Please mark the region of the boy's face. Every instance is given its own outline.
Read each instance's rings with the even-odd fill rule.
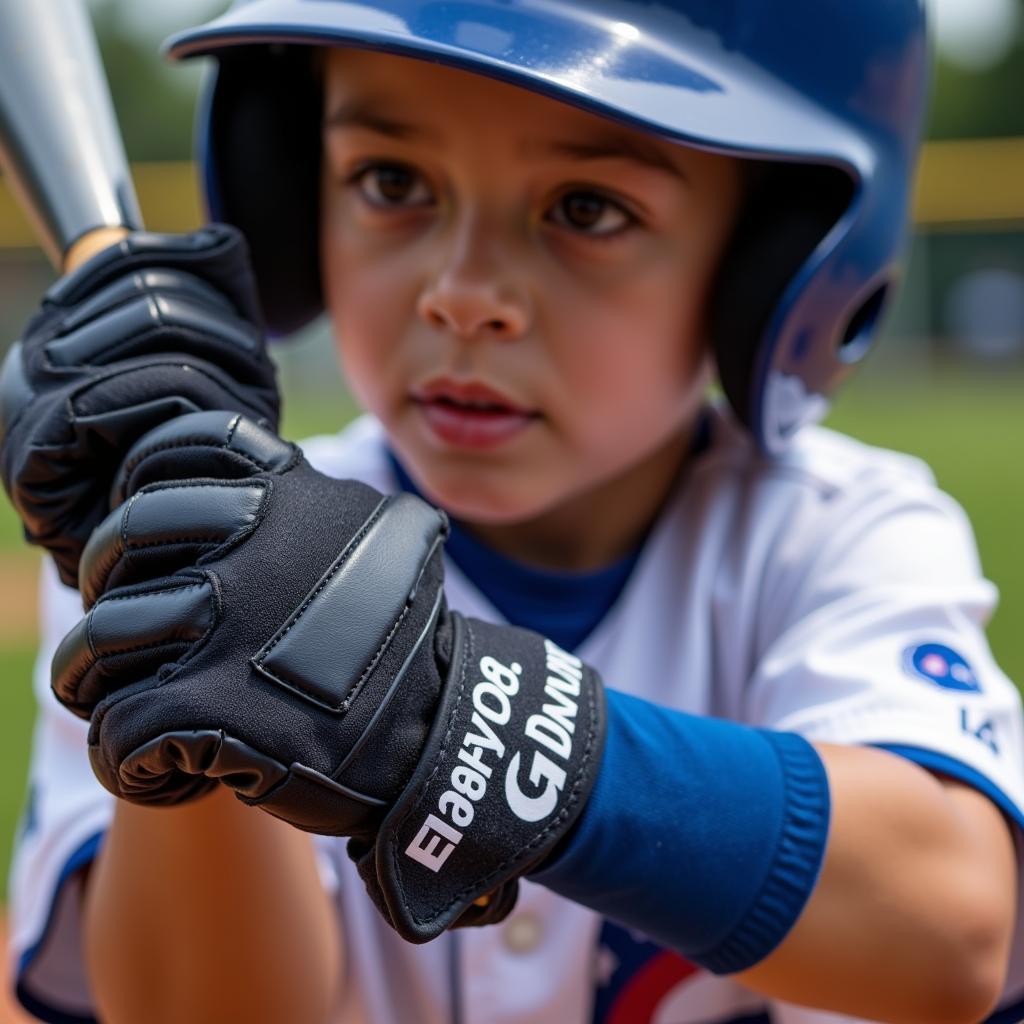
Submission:
[[[599,489],[606,498],[620,479],[629,502],[630,480],[660,460],[674,473],[707,386],[707,359],[704,329],[707,295],[738,209],[741,191],[738,161],[666,143],[525,90],[449,68],[382,54],[332,50],[327,61],[321,246],[325,293],[349,382],[362,405],[381,419],[399,456],[429,497],[466,521],[495,525],[526,522]]]

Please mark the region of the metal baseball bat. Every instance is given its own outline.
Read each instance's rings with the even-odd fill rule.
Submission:
[[[56,268],[65,272],[131,230],[142,227],[142,219],[92,25],[82,0],[0,0],[0,168],[37,232],[41,245]]]

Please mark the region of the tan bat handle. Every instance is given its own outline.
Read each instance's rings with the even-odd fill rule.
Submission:
[[[104,249],[115,244],[129,234],[129,229],[122,227],[102,227],[89,232],[78,239],[70,246],[64,255],[62,269],[65,274],[73,270]]]

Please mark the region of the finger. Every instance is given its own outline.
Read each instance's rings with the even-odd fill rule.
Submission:
[[[202,481],[189,481],[154,486],[135,496],[108,516],[92,534],[84,549],[79,567],[80,589],[86,609],[90,608],[105,591],[170,575],[196,562],[205,554],[243,535],[256,523],[267,496],[267,486],[263,482],[218,484]]]
[[[120,504],[147,484],[158,481],[202,477],[238,479],[262,472],[281,471],[299,455],[295,446],[282,440],[272,431],[243,416],[223,411],[210,411],[181,416],[160,425],[139,439],[126,454],[111,489],[111,505]]]
[[[215,622],[215,606],[212,588],[207,580],[174,581],[163,589],[110,595],[98,602],[60,643],[51,666],[51,686],[58,700],[77,714],[87,718],[98,701],[111,692],[154,675],[162,666],[185,655],[208,634]]]
[[[215,305],[213,295],[193,294],[201,288],[210,294],[213,290],[198,281],[191,291],[143,292],[118,305],[102,310],[101,315],[84,320],[76,313],[73,326],[64,325],[59,336],[45,344],[46,358],[55,367],[100,366],[145,355],[173,352],[205,360],[221,366],[232,376],[247,381],[253,378],[256,364],[264,362],[261,330],[221,305]]]
[[[187,272],[165,268],[145,268],[118,278],[73,308],[61,322],[61,334],[83,327],[109,311],[155,294],[176,295],[206,306],[212,311],[235,315],[234,308],[225,296],[200,278]]]
[[[23,410],[35,396],[25,372],[23,349],[20,341],[15,341],[10,347],[0,369],[0,444]]]
[[[221,781],[243,796],[255,800],[261,798],[289,775],[288,767],[217,729],[182,729],[166,732],[136,748],[124,757],[117,769],[119,795],[134,802],[153,804],[176,804],[193,796],[199,788],[197,776]]]
[[[190,365],[171,355],[110,370],[79,387],[71,397],[71,428],[79,447],[86,446],[103,455],[113,451],[121,458],[134,442],[149,430],[170,418],[202,410],[226,410],[276,422],[277,398],[272,388],[246,387],[231,379],[223,369],[197,361]]]

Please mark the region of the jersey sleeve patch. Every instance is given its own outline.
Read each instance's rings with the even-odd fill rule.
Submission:
[[[934,684],[945,689],[961,692],[981,692],[982,687],[972,667],[965,657],[953,648],[945,644],[932,642],[916,644],[905,649],[903,657],[904,670],[911,676]]]

